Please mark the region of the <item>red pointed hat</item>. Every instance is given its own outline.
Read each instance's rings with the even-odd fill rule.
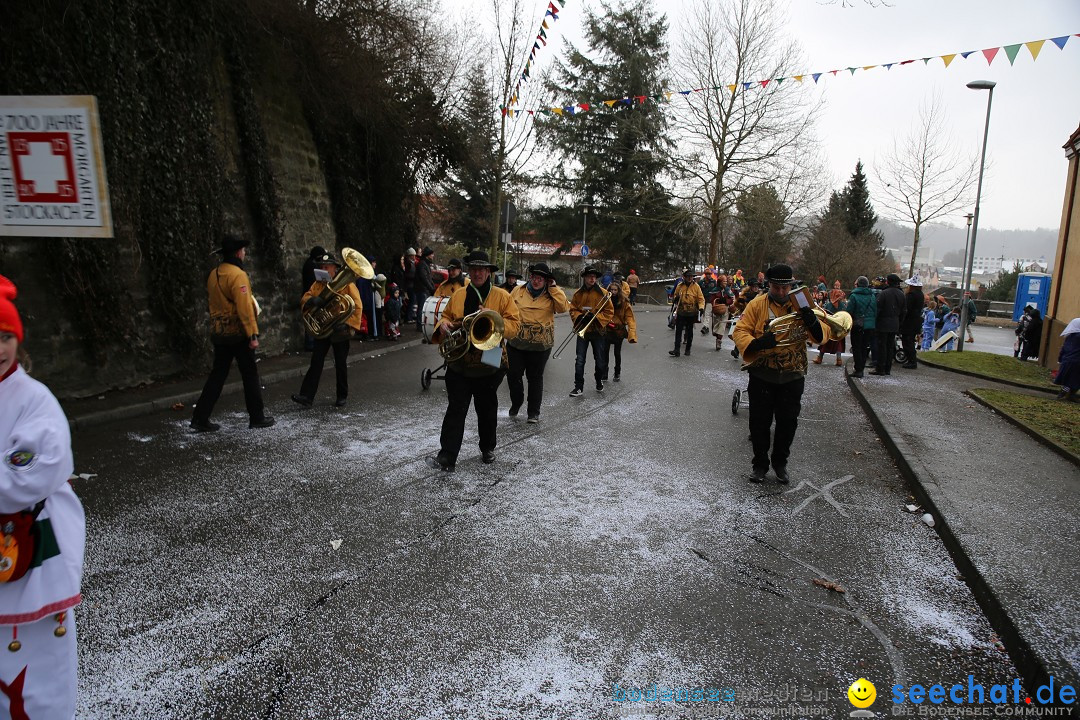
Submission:
[[[0,274],[0,333],[13,333],[19,342],[23,342],[23,326],[17,310],[13,302],[17,295],[16,286],[8,279]]]

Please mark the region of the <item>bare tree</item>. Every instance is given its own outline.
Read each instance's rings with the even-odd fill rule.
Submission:
[[[973,183],[978,167],[978,156],[974,153],[967,157],[948,133],[943,110],[938,97],[930,97],[920,108],[919,117],[908,136],[894,143],[893,149],[877,172],[880,189],[878,202],[893,218],[914,224],[913,247],[909,267],[909,275],[914,272],[922,225],[971,205],[973,201]]]
[[[678,160],[682,192],[696,200],[709,233],[709,263],[726,260],[725,222],[739,196],[751,188],[771,184],[793,217],[808,216],[824,195],[823,177],[813,144],[813,129],[820,103],[814,100],[809,87],[794,76],[801,61],[798,45],[782,37],[781,12],[772,0],[698,0],[689,10],[673,65],[679,86],[693,89],[678,116],[676,127],[683,153]]]

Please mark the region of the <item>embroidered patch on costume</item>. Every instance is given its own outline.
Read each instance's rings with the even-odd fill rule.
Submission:
[[[36,463],[37,455],[29,451],[17,450],[8,454],[5,460],[14,470],[24,471],[29,469]]]
[[[247,293],[247,287],[245,286],[240,286],[240,292],[243,293]]]

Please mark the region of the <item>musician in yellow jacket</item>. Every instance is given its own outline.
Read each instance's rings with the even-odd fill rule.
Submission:
[[[214,348],[213,367],[196,404],[190,426],[197,432],[217,431],[221,427],[209,419],[220,394],[232,363],[235,359],[243,381],[245,402],[249,417],[249,428],[262,428],[274,425],[274,418],[266,416],[255,359],[255,350],[258,346],[259,329],[256,318],[256,304],[252,294],[250,281],[244,269],[248,240],[226,235],[218,252],[222,255],[222,262],[208,275],[207,286],[209,301],[211,340]]]
[[[790,450],[796,431],[807,369],[807,338],[819,344],[830,339],[829,328],[816,317],[809,304],[802,308],[789,289],[795,283],[790,265],[773,265],[765,274],[769,289],[748,303],[732,334],[738,350],[742,353],[749,375],[749,426],[753,448],[752,471],[748,479],[752,482],[763,482],[771,464],[778,481],[785,484],[789,482],[787,467]],[[765,329],[770,320],[797,312],[798,318],[790,332],[785,334],[780,345],[775,333]],[[775,434],[770,438],[774,417],[776,424]]]
[[[685,336],[685,354],[690,355],[693,338],[694,324],[701,321],[705,306],[705,298],[700,286],[693,279],[694,275],[693,270],[686,268],[682,274],[682,282],[675,287],[673,294],[673,311],[675,319],[675,345],[673,350],[668,354],[675,357],[680,357],[680,346]]]
[[[622,362],[622,346],[624,339],[633,345],[637,342],[636,319],[631,305],[629,301],[629,291],[624,288],[620,291],[620,276],[615,274],[608,289],[611,295],[613,316],[605,327],[605,371],[604,380],[607,381],[607,370],[610,366],[610,354],[614,355],[614,365],[612,379],[615,383],[620,381]]]
[[[440,434],[440,450],[433,462],[444,471],[454,470],[463,438],[465,422],[471,402],[476,408],[480,451],[483,463],[489,464],[495,461],[498,402],[497,392],[508,367],[505,340],[518,335],[519,319],[517,307],[506,291],[493,285],[492,274],[498,267],[489,262],[487,252],[473,251],[466,258],[471,284],[455,292],[443,312],[441,321],[432,341],[440,343],[448,333],[461,328],[463,318],[484,309],[493,310],[503,318],[503,343],[488,351],[480,351],[471,346],[461,359],[448,364],[445,379],[448,403]]]
[[[507,350],[509,364],[508,383],[511,401],[509,416],[516,416],[525,400],[524,376],[528,381],[527,423],[539,423],[543,392],[543,373],[554,343],[554,314],[566,312],[570,306],[563,291],[558,285],[547,264],[540,262],[528,268],[528,282],[515,288],[510,294],[517,306],[520,318],[520,326],[517,336],[509,340]]]
[[[599,272],[595,267],[587,266],[582,272],[583,283],[572,297],[569,311],[575,330],[585,329],[584,337],[578,336],[576,340],[575,385],[569,396],[576,397],[583,395],[584,379],[584,369],[589,348],[593,350],[595,387],[597,392],[604,392],[604,378],[606,374],[606,345],[604,333],[605,327],[612,319],[613,313],[608,293],[598,284]]]
[[[467,286],[470,282],[468,276],[463,274],[463,270],[462,261],[457,258],[452,258],[447,265],[448,278],[435,289],[434,297],[450,297],[458,290],[463,287]]]
[[[348,394],[348,379],[347,360],[351,339],[362,329],[363,305],[356,283],[350,282],[341,291],[351,298],[355,307],[352,313],[335,327],[329,337],[315,340],[310,364],[298,394],[292,395],[292,400],[304,406],[310,406],[315,398],[327,354],[332,348],[334,356],[336,381],[336,407],[346,406]],[[322,294],[328,283],[316,280],[301,298],[301,309],[303,313],[315,312],[324,306]],[[330,253],[325,253],[315,261],[321,269],[332,277],[340,270],[341,264]]]

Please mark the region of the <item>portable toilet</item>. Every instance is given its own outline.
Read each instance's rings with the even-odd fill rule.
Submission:
[[[1044,318],[1048,307],[1051,279],[1052,275],[1045,273],[1030,272],[1019,274],[1014,305],[1013,322],[1019,321],[1026,307],[1033,304]]]

